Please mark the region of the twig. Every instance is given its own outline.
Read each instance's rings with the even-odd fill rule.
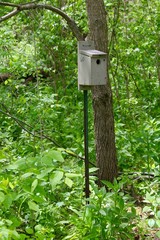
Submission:
[[[54,140],[48,136],[43,133],[38,131],[34,131],[34,133],[30,130],[29,130],[25,127],[24,126],[25,124],[28,128],[32,129],[34,128],[25,122],[12,115],[5,105],[4,104],[0,104],[6,109],[7,112],[6,112],[1,109],[0,108],[0,112],[7,116],[11,118],[25,131],[31,135],[37,138],[46,139],[48,140],[58,147],[62,149],[63,149],[63,151],[72,156],[80,159],[84,161],[85,159],[85,158],[80,156],[69,150],[67,150],[63,148]],[[95,163],[89,162],[92,166],[96,167]]]
[[[156,177],[154,173],[148,172],[125,172],[127,173],[123,172],[119,172],[119,176],[127,175],[128,176],[132,176],[134,180],[136,180],[144,178],[152,179]]]

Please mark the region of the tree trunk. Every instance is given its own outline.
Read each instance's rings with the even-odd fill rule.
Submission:
[[[101,185],[101,180],[107,180],[112,182],[117,175],[117,167],[116,152],[115,143],[114,122],[112,104],[112,97],[111,88],[109,80],[108,67],[107,68],[107,82],[106,86],[95,86],[92,91],[93,103],[94,115],[94,119],[96,152],[97,167],[99,168],[98,175],[99,181],[99,185]],[[87,8],[90,34],[89,32],[89,40],[93,40],[95,44],[96,49],[101,51],[108,52],[108,39],[107,26],[106,13],[104,4],[103,0],[86,0],[86,4]]]

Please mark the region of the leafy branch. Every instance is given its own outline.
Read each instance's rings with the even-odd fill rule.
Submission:
[[[17,4],[5,2],[0,2],[0,6],[7,6],[16,8],[12,10],[12,11],[1,17],[0,18],[0,23],[18,14],[22,11],[37,9],[44,9],[49,10],[54,13],[56,13],[62,17],[64,19],[65,19],[74,36],[78,39],[76,40],[83,40],[84,38],[82,33],[81,32],[81,31],[74,20],[68,16],[65,12],[53,6],[46,4],[39,4],[35,2],[32,2],[24,4]]]
[[[24,131],[37,138],[45,139],[51,142],[56,146],[60,148],[65,152],[71,156],[74,157],[78,158],[84,161],[85,159],[85,158],[80,156],[69,150],[63,148],[54,140],[45,134],[41,131],[33,131],[33,127],[27,123],[12,115],[10,111],[9,112],[8,108],[3,104],[0,105],[6,110],[4,112],[1,108],[0,111],[0,112],[14,120]],[[92,166],[96,167],[91,161],[90,163]]]

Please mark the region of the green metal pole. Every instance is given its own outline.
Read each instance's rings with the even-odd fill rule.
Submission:
[[[86,90],[84,90],[84,141],[85,157],[85,193],[86,199],[90,198],[89,197],[89,165],[88,148],[88,91]],[[87,201],[87,203],[89,203],[88,200]]]

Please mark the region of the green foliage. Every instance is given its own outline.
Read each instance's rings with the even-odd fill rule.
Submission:
[[[110,67],[110,78],[112,83],[114,98],[114,108],[116,127],[116,139],[119,164],[122,169],[133,166],[136,171],[141,165],[143,169],[149,171],[159,164],[159,139],[158,135],[160,130],[159,125],[159,113],[160,111],[159,96],[160,91],[159,86],[159,77],[158,73],[159,63],[159,46],[158,48],[159,37],[158,8],[159,4],[157,0],[152,1],[152,3],[149,1],[124,1],[118,0],[106,2],[106,8],[108,11],[109,35]]]
[[[136,126],[133,122],[130,127],[126,127],[126,125],[121,123],[117,123],[116,125],[117,133],[117,142],[119,142],[119,147],[118,156],[119,162],[122,167],[127,169],[127,166],[132,168],[133,169],[137,170],[137,166],[140,165],[142,170],[145,172],[146,171],[151,171],[155,169],[155,167],[159,165],[159,139],[160,127],[159,120],[154,119],[150,118],[145,121],[146,122],[141,122],[138,129],[134,129],[137,127]],[[135,164],[132,166],[133,162]]]
[[[145,202],[149,205],[147,205],[143,208],[143,212],[148,214],[148,218],[146,214],[146,216],[145,220],[146,220],[150,229],[151,230],[155,228],[160,228],[160,208],[159,210],[160,203],[160,199],[159,194],[155,194],[155,192],[151,191],[146,193]],[[156,234],[156,235],[159,239],[160,235],[160,231],[157,231]]]
[[[45,151],[34,157],[22,158],[17,160],[10,164],[1,168],[0,189],[0,198],[2,222],[1,239],[10,239],[4,236],[11,236],[11,239],[24,239],[36,236],[39,237],[41,234],[41,239],[47,237],[51,240],[55,235],[57,239],[63,236],[63,229],[61,230],[57,225],[60,221],[64,220],[64,214],[66,211],[66,222],[68,219],[67,212],[70,206],[79,205],[81,201],[83,182],[81,168],[79,168],[79,172],[77,172],[78,168],[68,168],[64,161],[61,152],[49,149],[49,151]],[[75,201],[75,195],[79,198]],[[78,191],[80,195],[77,195]]]
[[[77,44],[65,21],[55,14],[48,11],[41,10],[21,12],[18,16],[8,20],[0,27],[0,73],[11,73],[10,77],[0,85],[0,239],[63,239],[101,240],[112,239],[134,239],[160,227],[159,196],[159,172],[160,156],[159,149],[160,121],[159,74],[158,76],[159,52],[158,44],[159,38],[159,27],[158,0],[148,1],[128,1],[117,0],[113,1],[105,1],[109,31],[109,72],[113,91],[117,157],[120,171],[128,173],[137,172],[130,178],[116,181],[112,184],[104,181],[105,187],[98,189],[96,185],[96,180],[94,176],[90,176],[90,195],[89,204],[85,206],[84,191],[84,167],[82,158],[84,154],[83,139],[83,94],[77,90]],[[71,0],[61,1],[49,1],[44,2],[60,8],[75,20],[86,36],[88,32],[88,26],[84,1],[79,0],[75,2]],[[95,163],[92,103],[89,100],[89,153],[90,161]],[[143,211],[140,217],[138,213],[136,203],[139,198],[145,199],[140,202]],[[124,188],[130,185],[134,186],[137,196]],[[141,171],[151,175],[144,181],[140,179]],[[0,14],[6,14],[9,8],[0,9]],[[26,79],[31,75],[31,81],[26,84]],[[41,70],[48,73],[47,77],[42,75]],[[160,232],[156,230],[156,236],[160,238]],[[94,174],[94,167],[89,174]]]
[[[61,152],[51,149],[33,157],[26,157],[16,160],[12,163],[5,164],[1,169],[0,188],[1,220],[1,239],[27,239],[36,237],[39,239],[43,239],[47,238],[52,239],[113,239],[120,239],[133,239],[134,234],[134,228],[137,223],[136,218],[136,213],[132,203],[129,202],[129,196],[125,195],[121,190],[124,182],[116,183],[105,183],[112,191],[106,192],[105,188],[98,189],[93,179],[91,185],[92,192],[89,205],[84,206],[85,202],[82,200],[83,196],[83,176],[81,167],[75,166],[74,162],[70,160],[70,166],[68,167],[67,159],[63,158]]]
[[[135,234],[134,229],[137,223],[133,223],[136,219],[136,213],[135,209],[131,203],[127,203],[128,197],[123,194],[120,190],[123,184],[122,182],[119,184],[116,182],[113,184],[106,182],[107,188],[111,188],[111,192],[106,192],[106,188],[104,187],[99,190],[96,185],[92,185],[92,193],[89,205],[86,207],[83,218],[83,224],[81,227],[81,222],[79,225],[81,237],[80,239],[134,239]]]

